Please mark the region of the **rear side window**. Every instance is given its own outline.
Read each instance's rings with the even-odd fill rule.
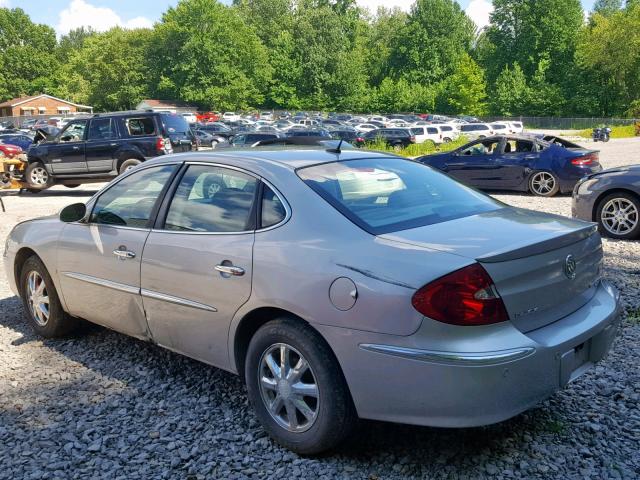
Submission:
[[[176,167],[173,164],[167,166],[148,168],[131,174],[103,193],[95,203],[91,216],[90,221],[97,224],[143,228],[147,227],[154,206],[162,190]]]
[[[431,134],[436,134],[438,133],[438,129],[436,128],[431,127],[427,129],[428,133]]]
[[[152,117],[144,117],[140,118],[130,118],[125,121],[126,128],[130,136],[137,136],[154,135],[156,132],[155,124]]]
[[[253,207],[257,181],[254,177],[235,170],[220,167],[192,165],[184,175],[171,202],[165,223],[165,230],[188,232],[210,232],[215,233],[228,232],[244,232],[254,229],[255,217]]]
[[[376,158],[335,162],[299,169],[297,173],[303,181],[330,204],[362,229],[376,235],[444,222],[502,208],[502,204],[485,195],[458,183],[449,177],[417,162],[395,158]]]
[[[90,124],[88,136],[88,140],[101,140],[112,139],[117,137],[115,130],[115,125],[111,118],[103,118],[101,119],[93,119]]]
[[[281,200],[275,192],[265,184],[263,187],[263,192],[261,202],[261,217],[260,228],[266,228],[277,224],[284,220],[286,213],[285,208]]]

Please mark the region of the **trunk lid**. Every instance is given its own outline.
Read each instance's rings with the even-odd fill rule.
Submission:
[[[450,253],[478,261],[490,275],[504,303],[512,323],[523,332],[531,331],[560,319],[578,309],[589,301],[593,295],[601,274],[601,266],[603,256],[601,242],[595,225],[567,218],[514,208],[505,208],[498,210],[428,226],[381,235],[385,239]]]

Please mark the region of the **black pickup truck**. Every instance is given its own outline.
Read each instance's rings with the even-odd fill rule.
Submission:
[[[196,139],[189,126],[182,116],[169,113],[146,111],[129,111],[127,112],[103,113],[72,120],[58,133],[31,147],[28,152],[28,165],[23,178],[31,191],[40,191],[57,184],[73,187],[86,183],[107,181],[148,159],[169,153],[189,151],[196,148]]]

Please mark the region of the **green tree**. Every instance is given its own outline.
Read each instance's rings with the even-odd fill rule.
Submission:
[[[143,29],[135,30],[125,30],[121,28],[114,28],[106,32],[85,37],[80,48],[71,52],[68,61],[61,70],[61,81],[57,93],[81,103],[93,105],[97,110],[124,110],[133,108],[142,99],[148,95],[148,69],[146,63],[151,31]]]
[[[412,8],[405,26],[399,30],[392,46],[392,54],[389,59],[391,73],[396,78],[404,76],[414,82],[430,84],[437,83],[453,73],[464,54],[470,51],[475,33],[475,25],[455,0],[417,0]]]
[[[491,109],[495,114],[502,116],[511,116],[527,114],[526,107],[529,97],[529,91],[524,73],[516,61],[512,67],[505,66],[503,70],[498,77],[495,83],[494,91],[492,96]]]
[[[486,84],[484,72],[480,66],[473,60],[469,54],[464,54],[459,61],[455,68],[454,72],[445,80],[439,102],[440,110],[445,113],[474,115],[479,116],[487,113],[486,92]]]
[[[615,13],[621,10],[623,6],[623,0],[596,0],[593,7],[593,12],[598,13],[605,16]]]
[[[0,100],[4,100],[18,96],[50,92],[53,78],[52,73],[57,70],[58,63],[54,53],[56,46],[56,39],[54,30],[47,26],[33,23],[27,14],[21,8],[9,9],[0,7]]]
[[[150,56],[154,93],[163,98],[179,99],[197,104],[204,108],[229,109],[242,109],[262,104],[269,87],[272,71],[268,61],[267,51],[254,30],[241,16],[237,8],[226,6],[215,0],[182,0],[175,8],[169,8],[155,28]]]

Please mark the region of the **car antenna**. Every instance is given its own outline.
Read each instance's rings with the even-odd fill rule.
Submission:
[[[343,142],[343,139],[341,138],[336,148],[332,148],[325,150],[329,153],[333,153],[340,154],[341,152],[341,146]]]

